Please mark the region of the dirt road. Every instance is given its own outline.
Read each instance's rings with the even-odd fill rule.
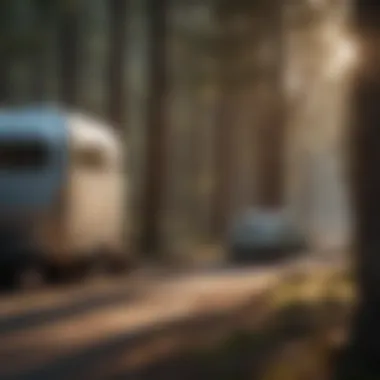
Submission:
[[[275,282],[282,275],[298,266],[311,269],[319,265],[331,265],[325,262],[308,259],[301,262],[286,264],[264,268],[252,268],[238,269],[218,268],[187,274],[162,276],[143,273],[138,273],[128,279],[99,281],[64,288],[47,290],[38,294],[2,296],[0,300],[0,379],[39,379],[109,379],[110,375],[105,368],[143,360],[141,356],[148,356],[147,352],[136,357],[136,348],[151,334],[164,331],[180,321],[191,319],[205,320],[213,315],[238,307]],[[159,350],[166,346],[162,341]]]

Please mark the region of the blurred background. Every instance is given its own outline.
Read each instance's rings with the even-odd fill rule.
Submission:
[[[50,105],[87,114],[106,123],[121,134],[126,153],[128,197],[120,206],[130,227],[126,243],[143,265],[131,277],[45,290],[41,293],[5,295],[0,299],[0,334],[6,334],[0,358],[16,357],[0,370],[0,379],[48,379],[85,378],[94,379],[129,378],[176,379],[229,373],[233,379],[325,379],[325,364],[311,364],[303,375],[285,375],[283,366],[312,346],[309,358],[319,358],[319,342],[340,334],[352,302],[351,287],[353,282],[346,269],[353,238],[354,220],[350,195],[348,128],[351,116],[351,89],[361,57],[353,27],[353,0],[4,0],[0,2],[0,105],[4,108]],[[223,353],[172,359],[152,367],[145,363],[176,347],[199,338],[219,325],[214,337],[234,335]],[[161,341],[162,323],[196,315],[194,310],[209,317],[184,328],[186,337],[176,327],[168,327],[168,341]],[[185,269],[184,277],[158,277],[143,271],[148,262],[165,268],[174,263]],[[264,321],[269,312],[276,315],[260,341],[251,329],[258,309]],[[148,350],[140,349],[140,337],[153,327]],[[262,358],[265,339],[277,345],[273,352]],[[255,259],[271,258],[271,266],[257,268]],[[185,271],[198,265],[210,271]],[[288,348],[289,335],[292,343],[302,341],[299,346]],[[243,330],[251,333],[236,338],[234,333]],[[297,306],[284,316],[281,308]],[[247,367],[247,357],[255,362],[254,369]],[[276,373],[272,360],[282,364]],[[286,251],[287,262],[276,260],[285,256],[279,252]],[[261,361],[272,371],[262,372]],[[207,373],[195,373],[197,368],[207,368]],[[139,301],[130,298],[139,289]],[[293,338],[292,327],[302,335]],[[227,369],[220,364],[224,362],[233,363]],[[324,307],[312,304],[317,299]],[[339,318],[332,323],[327,316]],[[236,269],[235,263],[247,264]],[[142,288],[149,296],[141,297]]]
[[[152,4],[148,1],[41,1],[12,0],[1,3],[1,100],[3,105],[43,102],[61,104],[100,117],[125,132],[129,161],[128,175],[132,191],[133,234],[138,245],[141,239],[155,240],[151,249],[184,256],[206,244],[219,244],[224,238],[231,220],[248,208],[262,206],[287,208],[315,248],[341,247],[347,244],[349,223],[344,163],[344,129],[347,91],[355,51],[348,32],[349,1],[256,1],[168,1]],[[143,203],[146,196],[152,197],[153,211],[154,216],[148,216]],[[148,175],[156,177],[154,185],[150,185]],[[143,233],[159,235],[142,237]]]

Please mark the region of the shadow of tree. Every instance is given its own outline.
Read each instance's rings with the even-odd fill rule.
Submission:
[[[17,376],[8,377],[9,380],[51,379],[60,380],[76,378],[97,380],[110,379],[143,379],[187,380],[216,378],[221,379],[263,379],[275,369],[281,371],[286,367],[293,373],[310,361],[311,357],[322,357],[320,363],[329,362],[329,352],[331,344],[327,342],[331,331],[341,326],[346,319],[350,310],[350,300],[340,298],[335,294],[323,290],[319,298],[311,300],[300,298],[295,294],[284,302],[275,301],[273,288],[265,292],[254,295],[235,309],[212,311],[180,320],[176,319],[145,329],[130,331],[106,339],[91,347],[73,349],[71,353],[52,360],[43,366],[35,368],[21,368]],[[297,288],[310,283],[310,278],[298,275],[289,277],[276,291],[283,291],[285,285]],[[296,375],[291,380],[311,380],[313,377],[300,377]],[[110,303],[119,301],[116,293],[115,300],[109,299]],[[333,280],[329,287],[336,285]],[[267,377],[271,380],[277,377]]]
[[[290,342],[296,342],[312,338],[319,334],[322,339],[329,324],[325,317],[339,308],[341,316],[346,313],[342,310],[347,310],[346,305],[329,302],[322,305],[308,305],[297,303],[287,306],[277,312],[260,324],[252,331],[237,330],[234,334],[221,341],[218,348],[212,347],[208,349],[199,349],[180,352],[133,372],[126,370],[113,373],[111,378],[116,380],[129,378],[144,379],[163,379],[167,380],[176,379],[188,380],[217,378],[222,379],[259,379],[264,378],[269,368],[275,365],[274,360]],[[302,361],[303,352],[298,352],[298,359]],[[291,365],[296,367],[300,364],[295,360]],[[317,351],[318,335],[315,342]],[[329,353],[325,350],[324,354],[328,357]],[[309,380],[307,376],[303,380]]]
[[[17,330],[30,329],[50,323],[55,322],[79,315],[93,312],[94,310],[117,306],[119,304],[125,304],[125,302],[130,302],[142,296],[142,293],[128,287],[108,290],[105,294],[95,294],[83,299],[65,302],[57,306],[50,307],[44,310],[37,309],[12,316],[4,316],[0,317],[0,334],[17,332]]]
[[[326,299],[316,304],[307,304],[300,302],[291,303],[277,310],[270,310],[267,294],[253,300],[236,310],[205,314],[193,319],[182,321],[174,321],[155,326],[148,331],[136,331],[118,336],[103,343],[57,360],[44,367],[26,371],[11,380],[48,379],[53,378],[57,380],[70,378],[73,372],[78,374],[77,378],[106,379],[143,379],[188,380],[216,378],[221,379],[264,379],[268,370],[276,365],[275,360],[291,342],[324,338],[325,331],[335,326],[347,313],[347,303],[343,303],[338,300]],[[301,347],[292,366],[296,367],[304,354]],[[324,356],[329,355],[325,349]],[[309,380],[306,376],[300,379]]]

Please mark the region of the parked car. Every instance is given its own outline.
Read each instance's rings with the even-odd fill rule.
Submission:
[[[238,216],[231,226],[229,237],[229,253],[231,261],[236,262],[267,262],[301,253],[307,249],[307,240],[301,230],[283,210],[278,211],[257,209],[251,209],[243,214]]]

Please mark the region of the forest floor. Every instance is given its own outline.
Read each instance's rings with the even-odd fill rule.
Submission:
[[[35,294],[12,294],[0,296],[0,379],[11,380],[51,379],[60,380],[101,380],[124,379],[140,380],[269,379],[322,380],[328,370],[330,349],[340,341],[353,299],[350,277],[344,269],[345,261],[336,256],[306,255],[305,257],[263,266],[228,266],[214,265],[191,269],[188,273],[165,271],[143,270],[128,278],[106,279],[60,288],[47,289]]]
[[[311,272],[294,273],[276,285],[236,315],[215,323],[202,331],[194,330],[193,342],[197,342],[189,349],[180,351],[133,374],[131,378],[148,379],[221,379],[295,380],[328,380],[334,353],[345,341],[348,322],[354,298],[354,293],[351,278],[347,270],[329,269],[325,268]],[[111,378],[120,379],[124,377],[120,374]]]

